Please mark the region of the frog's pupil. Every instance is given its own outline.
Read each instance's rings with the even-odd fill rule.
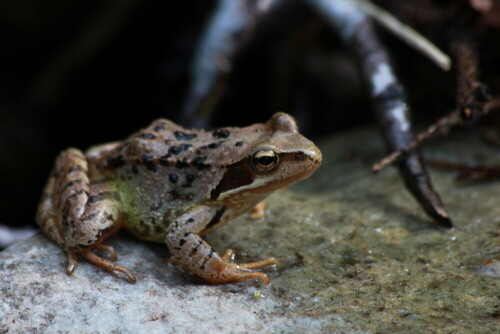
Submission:
[[[270,164],[275,160],[274,157],[268,156],[264,156],[259,158],[259,163],[266,166]]]

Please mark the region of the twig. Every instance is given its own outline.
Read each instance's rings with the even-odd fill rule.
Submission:
[[[351,0],[306,0],[310,5],[323,15],[358,56],[361,69],[365,80],[369,85],[369,90],[377,117],[382,128],[389,151],[398,150],[406,148],[413,138],[410,119],[410,111],[406,99],[405,88],[398,78],[390,61],[388,52],[377,36],[371,19]],[[441,225],[447,227],[452,227],[452,222],[444,207],[440,198],[433,188],[428,174],[418,154],[412,151],[399,161],[399,171],[405,185],[429,216]]]
[[[408,44],[421,52],[428,57],[442,69],[445,71],[449,71],[451,67],[451,59],[436,46],[423,36],[413,29],[395,18],[393,15],[369,1],[365,0],[352,0],[355,4],[357,6],[376,21],[387,29],[392,33],[400,38]]]
[[[236,55],[247,41],[258,21],[281,0],[220,0],[213,15],[207,24],[204,34],[199,41],[191,71],[191,80],[183,110],[181,123],[186,126],[193,127],[206,127],[212,111],[225,89],[225,83]]]
[[[395,162],[414,151],[423,143],[432,137],[439,135],[445,135],[455,126],[463,122],[460,112],[457,110],[444,117],[443,117],[430,126],[424,131],[417,135],[413,141],[411,141],[405,149],[397,150],[381,160],[372,167],[372,171],[376,173],[379,172],[389,165]],[[482,108],[477,111],[477,117],[481,117],[500,107],[500,98],[496,98],[484,104]]]
[[[452,48],[456,60],[457,76],[457,104],[462,116],[463,120],[474,120],[476,117],[477,110],[481,108],[485,102],[491,99],[487,92],[486,85],[479,80],[479,59],[476,46],[473,41],[473,37],[469,37],[467,32],[464,29],[457,41],[454,42]]]
[[[489,180],[497,178],[500,178],[500,166],[485,166],[475,167],[443,161],[427,160],[429,164],[437,168],[448,170],[458,171],[457,180]]]

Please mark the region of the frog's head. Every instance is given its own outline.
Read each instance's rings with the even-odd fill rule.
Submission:
[[[217,186],[212,192],[212,197],[228,198],[232,195],[240,194],[246,197],[256,195],[255,197],[262,197],[275,190],[309,177],[320,165],[322,160],[321,152],[314,144],[299,133],[297,124],[294,118],[287,114],[281,112],[273,115],[269,121],[260,125],[254,143],[247,148],[240,160],[228,166],[223,177]]]

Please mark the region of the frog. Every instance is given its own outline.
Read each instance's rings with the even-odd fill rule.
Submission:
[[[225,127],[209,130],[184,128],[167,119],[159,119],[125,140],[93,146],[84,152],[76,148],[68,148],[58,155],[39,204],[36,219],[43,233],[62,248],[67,254],[66,274],[70,275],[74,272],[81,258],[111,273],[125,276],[130,283],[136,282],[135,276],[126,268],[116,264],[117,255],[112,246],[104,244],[108,238],[123,229],[145,241],[165,243],[173,260],[204,281],[215,284],[237,282],[250,279],[261,279],[265,285],[271,281],[261,268],[278,265],[279,261],[272,257],[248,263],[234,263],[234,251],[229,249],[222,255],[217,252],[203,239],[202,235],[259,205],[269,195],[279,189],[309,177],[320,166],[322,159],[321,152],[314,143],[300,134],[295,118],[283,112],[277,112],[266,123],[258,123],[245,127]]]

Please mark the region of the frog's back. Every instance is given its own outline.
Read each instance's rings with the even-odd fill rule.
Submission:
[[[136,133],[109,152],[100,164],[105,168],[113,170],[122,203],[122,210],[125,215],[124,227],[142,239],[160,242],[164,240],[166,227],[177,217],[197,204],[208,203],[213,200],[213,192],[223,175],[226,168],[237,161],[249,149],[249,145],[261,135],[264,128],[260,123],[244,128],[225,128],[212,131],[185,129],[168,120],[161,119],[154,122],[148,127]]]

